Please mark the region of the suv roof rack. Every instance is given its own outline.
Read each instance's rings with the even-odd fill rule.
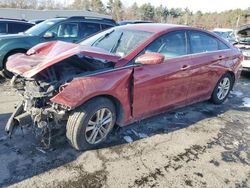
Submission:
[[[8,18],[0,17],[0,20],[4,19],[7,20],[19,21],[23,21],[27,22],[27,20],[23,19],[12,18]]]
[[[109,18],[111,19],[107,18],[105,18],[90,16],[71,16],[73,17],[68,17],[68,19],[92,19],[101,20],[113,23],[117,24],[116,23],[113,19]]]

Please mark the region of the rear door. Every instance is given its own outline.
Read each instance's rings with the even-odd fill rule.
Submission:
[[[149,65],[141,65],[134,68],[134,80],[133,103],[133,116],[139,118],[144,117],[149,115],[153,113],[158,113],[168,108],[172,108],[184,105],[187,99],[187,95],[191,80],[190,73],[188,69],[190,62],[190,57],[186,54],[188,54],[187,35],[185,31],[177,31],[168,33],[160,37],[150,44],[142,53],[149,52],[155,52],[163,54],[165,56],[165,60],[163,64]]]
[[[101,25],[98,23],[85,22],[81,22],[80,33],[81,40],[82,39],[89,37],[89,36],[94,34],[100,31],[101,29]]]
[[[221,41],[216,38],[210,34],[199,31],[188,31],[189,37],[191,53],[192,53],[191,60],[192,63],[190,67],[190,71],[192,75],[192,83],[189,90],[189,99],[188,103],[191,103],[209,98],[213,90],[215,85],[219,79],[222,74],[218,65],[220,62],[227,61],[229,57],[228,53],[229,47]]]

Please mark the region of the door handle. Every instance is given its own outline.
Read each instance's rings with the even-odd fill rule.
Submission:
[[[224,56],[220,55],[219,54],[218,60],[220,61],[224,59]]]
[[[190,68],[190,65],[183,65],[181,68],[182,71],[184,71]]]

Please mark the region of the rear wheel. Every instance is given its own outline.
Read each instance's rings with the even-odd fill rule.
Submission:
[[[85,104],[80,108],[71,114],[68,120],[67,125],[67,130],[66,134],[68,139],[73,147],[78,150],[86,150],[95,147],[103,142],[107,137],[111,131],[116,121],[116,117],[115,108],[114,104],[107,98],[97,98],[90,101]]]
[[[216,104],[220,104],[224,102],[228,96],[233,85],[233,81],[232,76],[228,73],[227,73],[223,75],[218,82],[212,94],[211,98],[212,102]]]

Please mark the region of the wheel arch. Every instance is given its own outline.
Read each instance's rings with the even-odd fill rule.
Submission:
[[[234,72],[229,70],[230,71],[225,72],[226,75],[227,73],[231,75],[229,76],[231,76],[233,80],[232,79],[233,83],[231,87],[231,89],[232,89],[235,83],[235,73]]]
[[[83,105],[88,102],[88,101],[97,99],[98,98],[106,98],[110,100],[115,106],[116,112],[116,124],[121,125],[124,119],[124,115],[125,115],[124,109],[120,100],[117,98],[111,95],[107,94],[103,94],[99,95],[92,97],[86,101],[81,105]]]
[[[18,48],[10,50],[8,53],[6,53],[3,59],[3,68],[5,68],[7,60],[8,57],[14,53],[26,53],[27,51],[27,49],[23,48]]]

